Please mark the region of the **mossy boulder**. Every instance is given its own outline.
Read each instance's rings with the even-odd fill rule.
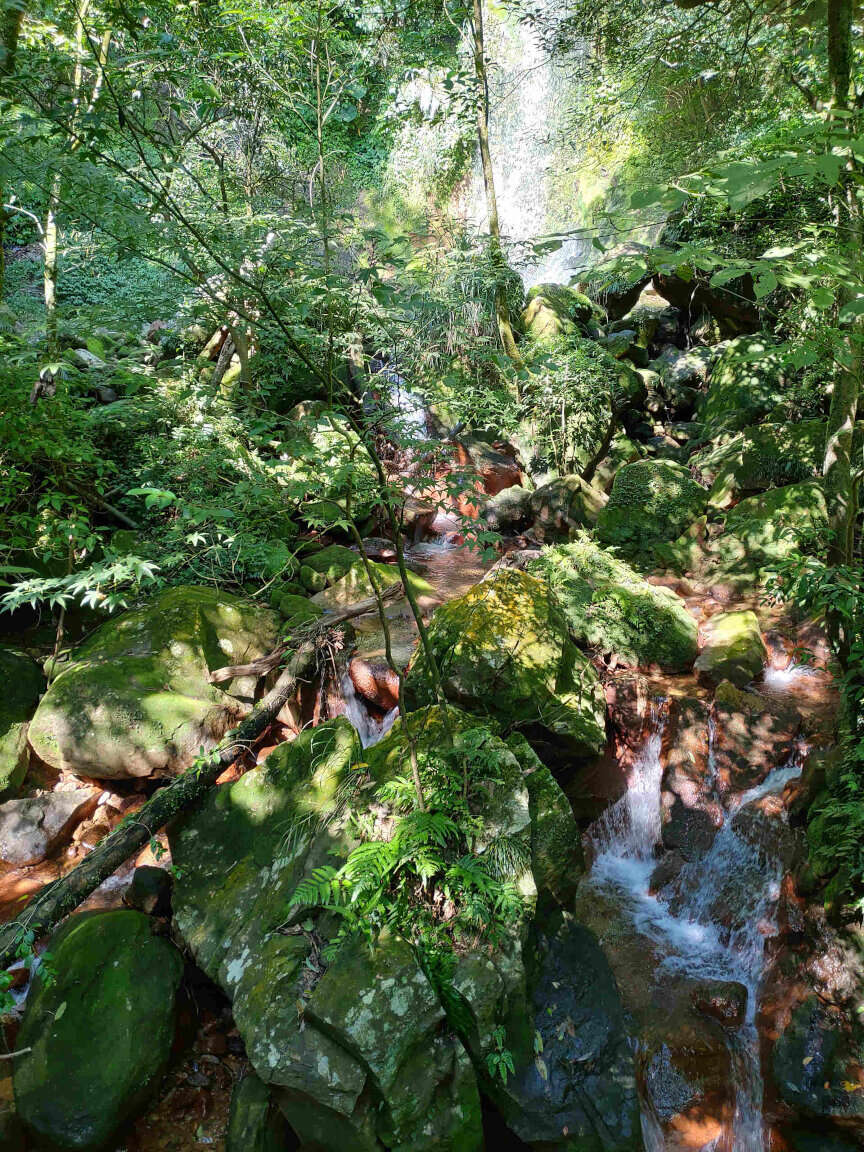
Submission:
[[[680,599],[669,589],[651,585],[624,562],[585,538],[572,543],[544,550],[527,568],[534,575],[542,576],[548,583],[562,607],[572,636],[579,644],[614,654],[627,663],[642,665],[658,664],[669,672],[689,671],[698,654],[698,625]]]
[[[762,572],[778,562],[796,553],[820,555],[828,539],[829,523],[825,496],[819,481],[810,481],[773,489],[743,500],[726,515],[724,533],[711,541],[711,554],[721,575],[735,577],[755,582],[760,579]]]
[[[519,485],[505,488],[489,498],[483,506],[482,515],[489,529],[506,534],[511,534],[527,527],[530,522],[532,514],[531,507],[533,492]]]
[[[775,486],[785,486],[813,478],[819,474],[824,456],[825,424],[818,420],[804,420],[796,423],[767,424],[745,429],[726,442],[704,448],[692,458],[691,463],[711,486],[709,501],[711,507],[718,509],[726,508],[743,495],[764,491]]]
[[[254,683],[252,679],[231,681],[224,692],[209,683],[210,672],[225,665],[247,663],[273,650],[279,636],[278,617],[266,607],[207,587],[183,586],[165,590],[143,607],[110,620],[76,650],[73,661],[58,675],[42,699],[28,730],[29,742],[39,757],[53,767],[103,779],[173,775],[187,768],[202,746],[212,746],[248,709]]]
[[[335,610],[373,596],[374,590],[362,560],[355,558],[354,565],[338,580],[328,588],[316,594],[311,602],[325,610]],[[434,603],[437,599],[434,587],[419,574],[409,570],[408,579],[411,588],[418,600],[427,603]],[[374,562],[370,562],[370,566],[378,582],[380,590],[384,591],[400,580],[400,573],[396,566]]]
[[[234,1016],[257,1076],[267,1085],[299,1138],[327,1151],[450,1148],[470,1152],[482,1148],[479,1096],[473,1067],[447,1021],[440,1000],[407,944],[385,933],[371,949],[367,941],[344,945],[324,968],[318,951],[336,929],[332,919],[309,910],[299,923],[291,923],[288,902],[297,883],[314,868],[343,859],[354,843],[349,828],[350,804],[362,807],[367,793],[351,785],[405,770],[407,750],[397,730],[375,747],[357,775],[362,752],[351,724],[341,718],[304,731],[296,741],[278,747],[264,763],[234,784],[213,792],[198,811],[185,816],[170,831],[173,856],[180,870],[174,894],[175,924],[199,964],[232,998]],[[440,748],[440,718],[419,716],[417,721]],[[524,793],[521,767],[507,752],[515,772],[516,794]],[[452,718],[457,730],[477,723],[454,712]],[[524,811],[523,834],[527,834],[527,798],[509,812]]]
[[[9,648],[0,648],[0,679],[4,685],[0,708],[0,801],[7,799],[14,794],[26,774],[28,762],[27,728],[44,686],[44,677],[38,665],[26,655]]]
[[[728,342],[712,370],[709,389],[700,404],[699,417],[705,427],[706,437],[747,427],[770,413],[784,402],[786,390],[782,362],[772,338],[764,333],[739,337]]]
[[[55,932],[49,944],[54,976],[49,983],[38,970],[29,995],[16,1047],[25,1051],[15,1062],[14,1087],[18,1115],[37,1142],[59,1150],[101,1150],[155,1089],[168,1060],[175,1032],[175,998],[183,972],[182,956],[167,939],[153,935],[152,920],[137,911],[116,910],[76,915]]]
[[[270,1088],[253,1073],[249,1073],[236,1083],[232,1092],[228,1126],[225,1141],[225,1152],[289,1152],[294,1143],[285,1119],[273,1100]]]
[[[318,619],[322,615],[323,609],[306,597],[290,593],[283,593],[278,599],[276,607],[280,615],[290,629],[303,625]]]
[[[601,542],[636,550],[649,549],[658,542],[674,540],[705,512],[707,492],[692,479],[684,466],[671,461],[644,459],[623,466],[616,475],[608,502],[598,517],[597,536]]]
[[[587,297],[566,285],[547,283],[533,286],[528,292],[527,305],[522,314],[522,323],[527,336],[536,341],[554,340],[559,337],[577,333],[580,327],[592,320],[593,304]]]
[[[358,560],[358,553],[349,548],[341,545],[331,545],[304,559],[304,564],[315,572],[325,575],[327,585],[333,584],[343,576]]]
[[[767,658],[767,652],[756,614],[749,610],[726,613],[720,613],[712,617],[706,626],[703,646],[695,665],[695,669],[701,677],[715,683],[726,680],[741,688],[760,675]]]
[[[554,743],[560,754],[582,757],[597,753],[605,745],[605,698],[595,671],[570,638],[563,610],[544,582],[516,569],[503,569],[437,610],[427,630],[446,696],[463,708],[494,718]],[[410,666],[405,687],[408,700],[418,704],[431,703],[434,697],[425,655],[421,648]]]
[[[537,489],[530,495],[530,503],[534,534],[541,540],[566,540],[578,529],[595,525],[606,502],[606,496],[577,475],[561,476]]]

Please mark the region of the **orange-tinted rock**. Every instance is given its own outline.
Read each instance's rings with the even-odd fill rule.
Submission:
[[[349,674],[356,692],[368,702],[388,712],[398,703],[399,683],[397,675],[382,661],[371,662],[361,657],[356,657],[349,663]]]

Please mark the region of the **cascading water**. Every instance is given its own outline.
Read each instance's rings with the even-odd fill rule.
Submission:
[[[568,282],[574,270],[585,266],[591,241],[576,237],[566,239],[560,248],[536,259],[519,248],[548,235],[577,228],[585,224],[582,208],[585,197],[579,178],[580,158],[566,146],[570,133],[564,119],[577,91],[581,57],[580,51],[551,53],[540,41],[534,22],[521,20],[505,8],[487,6],[485,18],[488,53],[495,66],[490,70],[490,144],[501,230],[514,249],[514,259],[526,287],[545,281]],[[485,230],[487,223],[485,194],[478,160],[468,194],[466,214],[473,225]],[[540,23],[551,4],[551,0],[539,0],[534,13]]]
[[[589,832],[596,854],[590,881],[613,896],[640,935],[649,940],[660,958],[656,976],[661,982],[665,971],[699,979],[735,981],[746,988],[747,1002],[743,1024],[727,1036],[736,1104],[729,1147],[736,1152],[763,1152],[762,1085],[756,1017],[758,992],[764,968],[765,939],[777,932],[775,917],[782,879],[782,862],[765,848],[745,816],[765,797],[778,793],[802,770],[795,760],[772,772],[764,782],[729,801],[723,823],[706,855],[685,865],[676,879],[656,896],[649,889],[661,836],[661,745],[665,721],[662,710],[655,710],[645,744],[631,771],[626,794],[601,816]],[[663,1152],[663,1132],[648,1101],[643,1120],[643,1141],[650,1152]],[[713,771],[713,723],[709,735],[709,774]]]
[[[387,733],[398,715],[398,708],[394,707],[379,719],[374,716],[357,694],[350,675],[346,670],[341,679],[341,692],[345,707],[345,716],[357,731],[361,744],[364,748],[375,744]]]

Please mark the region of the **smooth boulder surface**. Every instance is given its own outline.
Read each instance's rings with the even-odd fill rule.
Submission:
[[[0,648],[0,679],[3,685],[3,693],[0,699],[0,801],[14,794],[26,774],[28,762],[27,727],[44,686],[44,677],[38,665],[23,653],[7,648]]]
[[[714,683],[726,680],[739,687],[744,686],[760,675],[767,660],[767,651],[755,613],[749,610],[726,613],[720,613],[712,617],[706,626],[703,646],[695,665],[700,677]]]
[[[221,667],[248,662],[272,651],[279,637],[276,614],[258,604],[207,587],[183,586],[167,589],[141,608],[108,621],[75,652],[73,662],[58,675],[42,699],[29,728],[29,742],[39,757],[53,767],[97,778],[164,776],[180,773],[193,761],[201,746],[212,746],[248,709],[254,681],[232,681],[225,692],[209,683],[209,672]]]
[[[595,671],[570,638],[563,610],[544,582],[524,572],[506,568],[497,571],[467,593],[436,610],[428,629],[428,638],[437,663],[446,696],[461,707],[497,718],[506,724],[553,742],[560,752],[580,758],[598,753],[605,744],[605,699]],[[434,697],[424,652],[419,650],[409,669],[405,693],[417,704],[431,703]]]
[[[540,541],[569,539],[578,529],[595,525],[606,502],[605,496],[577,475],[568,475],[553,480],[537,489],[530,496],[530,507],[533,518],[533,533]]]
[[[0,868],[24,867],[40,862],[67,839],[75,827],[95,809],[99,795],[98,791],[85,788],[72,790],[50,792],[27,798],[10,800],[0,805]]]
[[[14,1086],[17,1113],[33,1138],[56,1150],[101,1150],[153,1092],[168,1061],[175,1030],[175,999],[183,971],[182,956],[168,940],[154,935],[149,917],[129,909],[78,914],[65,922],[52,936],[48,947],[52,960],[53,981],[47,982],[40,971],[35,976],[16,1043],[18,1049],[30,1049],[15,1061]]]
[[[627,663],[641,665],[659,664],[665,670],[674,672],[687,671],[692,667],[698,648],[698,627],[682,601],[671,590],[651,585],[626,564],[586,538],[572,543],[544,550],[537,559],[529,564],[529,571],[546,579],[562,607],[572,636],[580,644],[614,654]]]
[[[601,543],[639,549],[648,549],[660,542],[674,540],[704,513],[708,493],[690,477],[687,468],[672,461],[644,459],[623,466],[616,474],[608,503],[600,514],[597,525],[597,536]]]

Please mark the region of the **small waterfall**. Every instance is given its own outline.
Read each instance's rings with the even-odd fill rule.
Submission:
[[[341,690],[345,708],[345,715],[357,731],[361,744],[364,748],[374,745],[386,735],[398,715],[398,707],[391,708],[380,720],[374,717],[367,706],[357,693],[350,675],[346,669],[341,681]]]
[[[490,145],[502,232],[513,249],[512,257],[527,288],[544,281],[567,282],[575,270],[584,267],[591,252],[590,240],[575,237],[566,239],[558,249],[535,258],[527,249],[527,245],[545,236],[578,228],[586,223],[579,155],[571,148],[572,130],[565,120],[578,95],[578,75],[583,57],[581,51],[551,53],[542,43],[532,20],[521,20],[506,8],[487,5],[484,17],[489,58],[495,64],[490,71]],[[471,223],[485,230],[487,218],[483,180],[477,160],[465,211]],[[532,15],[540,21],[555,10],[550,0],[538,0]]]
[[[653,944],[662,958],[657,971],[660,979],[664,970],[696,978],[740,982],[748,991],[744,1023],[728,1038],[735,1102],[731,1147],[737,1152],[763,1152],[762,1081],[756,1020],[758,993],[764,968],[765,940],[777,932],[776,911],[782,880],[782,862],[765,849],[740,815],[767,796],[777,794],[802,771],[798,758],[770,773],[766,780],[732,800],[708,854],[685,865],[675,881],[657,897],[649,889],[661,836],[661,747],[664,717],[656,712],[642,752],[635,762],[625,796],[602,815],[589,832],[597,852],[591,875],[593,883],[612,893],[639,933]],[[645,1102],[642,1135],[649,1152],[663,1152],[663,1133],[649,1102]],[[713,774],[714,720],[709,723],[709,774]]]

